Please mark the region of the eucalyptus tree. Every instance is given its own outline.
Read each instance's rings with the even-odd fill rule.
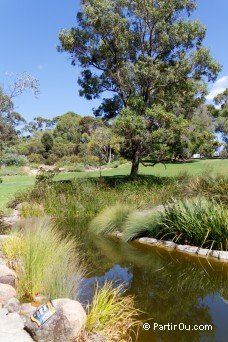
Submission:
[[[156,149],[162,149],[164,156],[168,145],[175,146],[175,138],[184,136],[185,120],[190,120],[194,109],[203,102],[206,92],[205,80],[214,81],[221,66],[210,56],[210,51],[202,45],[207,30],[198,20],[192,21],[189,17],[196,8],[196,0],[81,0],[81,10],[77,14],[77,26],[59,33],[60,45],[58,50],[69,52],[73,66],[78,64],[82,69],[78,82],[81,88],[80,95],[90,100],[98,98],[104,94],[101,105],[94,111],[97,116],[102,116],[107,119],[118,118],[115,123],[116,130],[124,136],[132,158],[132,165],[131,176],[137,176],[139,163],[145,155],[152,151],[156,156]]]
[[[15,76],[13,81],[9,84],[7,90],[0,85],[0,139],[5,142],[11,141],[18,135],[17,126],[26,123],[25,119],[18,113],[14,111],[14,104],[13,99],[16,97],[21,95],[24,91],[31,90],[35,96],[39,94],[39,81],[29,74],[25,72]]]

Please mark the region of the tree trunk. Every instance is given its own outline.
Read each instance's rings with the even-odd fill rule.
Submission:
[[[139,160],[139,153],[140,152],[136,151],[133,156],[132,163],[131,174],[129,175],[133,178],[136,178],[137,174],[138,176]]]

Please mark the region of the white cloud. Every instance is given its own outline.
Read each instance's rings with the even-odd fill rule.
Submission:
[[[206,97],[207,101],[208,99],[209,101],[214,99],[214,97],[220,93],[222,93],[227,87],[228,89],[228,76],[223,76],[217,80],[212,87],[211,91],[210,92]]]

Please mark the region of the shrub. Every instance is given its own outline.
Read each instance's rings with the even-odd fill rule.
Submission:
[[[167,207],[162,215],[162,220],[160,237],[167,237],[180,243],[186,243],[198,246],[202,246],[215,249],[223,250],[227,250],[228,227],[227,217],[227,211],[220,205],[215,202],[200,198],[195,198],[197,199],[177,201],[173,206],[172,204]]]
[[[39,154],[35,153],[31,153],[28,157],[28,159],[30,163],[34,163],[38,164],[43,162],[43,157]]]
[[[27,160],[26,156],[22,155],[18,155],[13,153],[8,153],[4,155],[3,156],[0,161],[1,164],[7,166],[13,166],[11,165],[20,166],[24,166],[28,164],[28,160]]]
[[[119,203],[115,205],[110,207],[106,207],[98,216],[94,218],[90,224],[90,230],[98,234],[106,235],[110,234],[116,230],[122,230],[122,227],[129,214],[133,211],[132,210],[128,205],[120,204]]]
[[[92,305],[88,307],[88,314],[85,326],[85,331],[87,335],[98,332],[109,341],[131,341],[131,335],[136,331],[137,336],[137,330],[142,323],[137,318],[140,312],[134,305],[134,300],[132,296],[123,296],[124,288],[123,284],[113,289],[113,282],[106,282],[100,290],[97,285]]]

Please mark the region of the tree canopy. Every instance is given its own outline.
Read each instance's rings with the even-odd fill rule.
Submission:
[[[60,43],[59,50],[68,52],[71,56],[73,66],[77,63],[83,68],[78,82],[81,87],[80,94],[90,100],[97,98],[108,92],[109,96],[104,97],[101,105],[94,111],[97,116],[101,115],[108,119],[119,116],[119,132],[127,139],[127,143],[131,148],[132,168],[131,175],[137,175],[139,162],[148,151],[148,144],[153,152],[162,142],[162,136],[157,132],[164,133],[170,124],[170,131],[177,123],[186,119],[190,120],[195,108],[204,101],[206,92],[205,80],[214,81],[221,66],[211,57],[209,50],[202,45],[206,32],[205,27],[198,21],[193,21],[188,18],[196,7],[196,1],[192,0],[89,0],[82,0],[82,9],[77,15],[77,27],[67,30],[62,30],[59,34]],[[138,124],[143,129],[145,134],[138,136]],[[126,134],[130,121],[132,126],[132,134]],[[159,111],[163,113],[163,118],[158,116]],[[170,121],[169,125],[164,117]]]

